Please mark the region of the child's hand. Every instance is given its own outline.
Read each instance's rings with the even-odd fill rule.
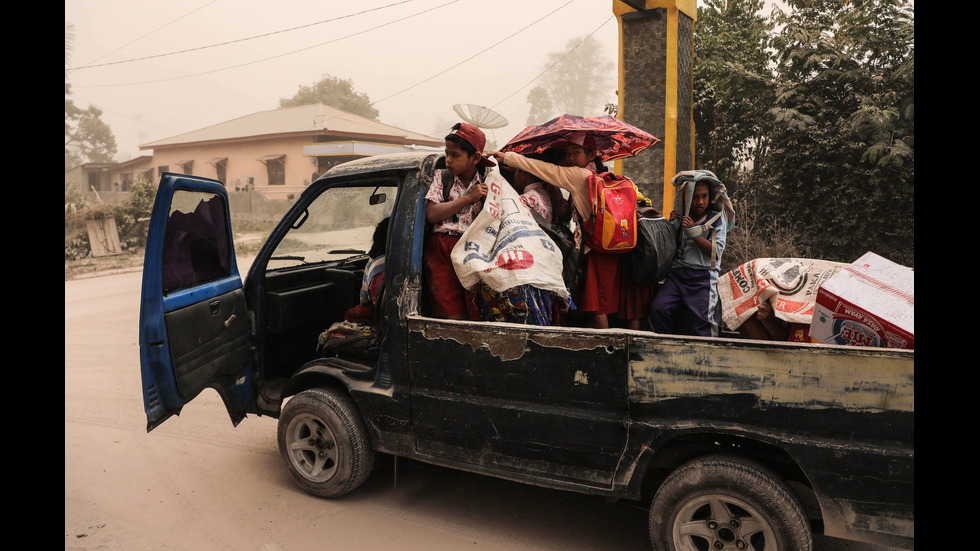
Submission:
[[[672,210],[669,216],[669,220],[673,221],[681,216],[676,210]]]
[[[759,304],[757,314],[758,319],[763,320],[769,317],[772,313],[772,308],[768,302],[763,302]]]
[[[492,151],[487,154],[492,157],[496,160],[498,164],[503,163],[504,155],[504,154],[499,151]]]
[[[684,216],[681,220],[681,226],[686,229],[691,228],[695,225],[693,219],[689,216]]]
[[[480,200],[487,195],[488,191],[488,187],[486,183],[479,183],[470,190],[465,196],[469,203],[474,203]]]

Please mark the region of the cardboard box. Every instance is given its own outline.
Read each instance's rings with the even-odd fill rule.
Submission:
[[[869,252],[822,284],[818,290],[811,327],[811,335],[815,341],[827,344],[914,349],[914,271]]]

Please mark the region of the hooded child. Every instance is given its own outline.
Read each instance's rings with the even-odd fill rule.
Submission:
[[[670,213],[670,220],[680,219],[681,231],[677,249],[670,272],[654,298],[649,317],[651,326],[656,333],[701,336],[718,336],[720,332],[720,304],[717,286],[718,270],[726,240],[727,228],[724,215],[712,210],[710,204],[710,186],[705,182],[699,181],[695,186],[688,215],[682,215],[675,210]],[[717,243],[716,258],[712,257],[713,241]]]

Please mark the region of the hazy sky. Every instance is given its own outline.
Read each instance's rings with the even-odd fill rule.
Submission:
[[[352,80],[355,88],[373,100],[383,122],[440,138],[458,117],[451,107],[458,102],[490,106],[512,123],[490,135],[501,145],[525,126],[528,109],[526,95],[535,84],[524,87],[544,70],[548,52],[563,50],[570,39],[592,33],[610,59],[616,59],[617,28],[609,0],[500,0],[493,2],[474,0],[282,0],[275,2],[252,0],[172,0],[165,2],[142,0],[65,0],[65,20],[75,31],[68,79],[78,106],[97,105],[116,136],[120,161],[139,154],[139,145],[263,110],[277,108],[279,98],[292,96],[301,85],[311,85],[326,74]],[[616,85],[614,72],[608,76],[611,102]]]
[[[65,23],[74,29],[68,76],[77,106],[97,105],[116,137],[120,161],[142,154],[139,145],[278,106],[279,98],[292,97],[301,85],[311,85],[327,74],[351,80],[356,90],[367,94],[379,111],[381,122],[441,138],[458,117],[451,107],[459,102],[488,106],[509,119],[510,125],[486,133],[501,146],[525,126],[528,110],[527,95],[547,65],[547,53],[565,51],[568,41],[590,35],[610,61],[616,62],[618,31],[610,0],[281,0],[274,2],[254,0],[65,0]],[[615,101],[616,69],[607,74],[610,102]]]

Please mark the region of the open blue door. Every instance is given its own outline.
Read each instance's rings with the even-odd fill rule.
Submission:
[[[150,220],[143,271],[140,325],[140,357],[147,430],[151,430],[174,414],[206,388],[214,388],[222,398],[235,426],[245,417],[246,407],[252,395],[252,373],[246,308],[243,287],[234,252],[227,193],[221,182],[201,177],[163,173]]]

